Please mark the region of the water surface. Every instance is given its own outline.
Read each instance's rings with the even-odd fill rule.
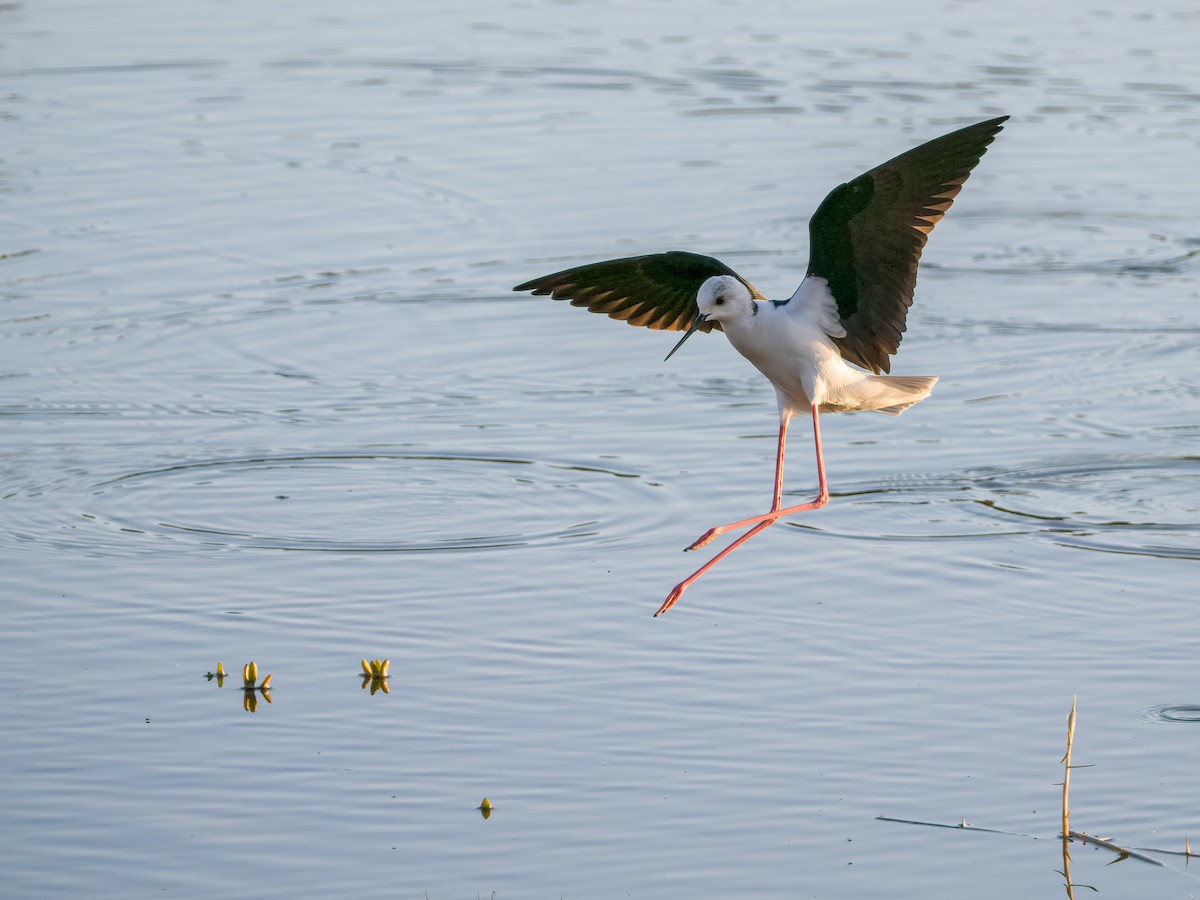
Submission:
[[[1079,695],[1072,827],[1132,846],[1180,852],[1196,825],[1200,382],[1197,378],[1199,13],[1180,1],[1146,11],[1104,3],[1039,4],[505,3],[88,4],[0,5],[0,572],[5,834],[0,857],[12,896],[343,896],[367,891],[405,897],[1046,897],[1062,890],[1058,808],[1066,711]],[[649,618],[668,590],[701,561],[678,552],[708,526],[763,510],[769,499],[775,420],[772,391],[716,334],[661,363],[673,340],[508,289],[533,276],[594,259],[677,248],[720,256],[773,297],[789,295],[805,269],[807,218],[830,187],[925,139],[1000,113],[1014,116],[929,244],[897,372],[941,375],[935,395],[900,418],[838,415],[823,425],[833,502],[765,532],[706,576],[667,617]],[[1162,868],[1077,845],[1072,877],[1110,897],[1190,897],[1200,886],[1182,858],[1161,853]],[[247,713],[237,680],[206,681],[219,660],[236,674],[249,659],[274,676],[271,701]],[[797,422],[786,481],[794,503],[815,489],[807,430]],[[360,658],[391,658],[390,693],[363,689]],[[1015,832],[946,831],[877,820],[879,816]]]

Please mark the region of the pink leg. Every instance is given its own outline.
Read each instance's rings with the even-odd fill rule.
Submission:
[[[690,551],[700,548],[726,532],[798,512],[820,508],[828,503],[828,495],[817,411],[814,406],[812,413],[817,465],[819,482],[819,495],[814,501],[787,508],[781,508],[784,455],[788,421],[781,421],[776,464],[776,474],[772,507],[769,513],[710,529],[686,549]]]
[[[656,617],[667,611],[678,601],[689,586],[723,558],[756,534],[774,523],[774,517],[761,522],[737,539],[682,582],[673,588],[662,605],[654,615]]]
[[[656,613],[655,618],[670,609],[681,597],[687,588],[722,559],[755,535],[770,526],[779,518],[792,513],[820,508],[826,504],[829,498],[824,468],[817,409],[814,405],[812,412],[819,482],[819,494],[815,501],[781,509],[783,465],[788,419],[781,421],[777,453],[775,486],[771,512],[745,520],[712,529],[688,549],[695,549],[707,543],[717,536],[733,529],[753,525],[754,527],[736,540],[683,581],[674,587]]]

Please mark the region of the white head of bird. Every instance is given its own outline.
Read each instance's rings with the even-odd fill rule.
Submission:
[[[700,286],[697,293],[696,302],[698,312],[690,326],[664,359],[669,359],[700,326],[709,320],[724,323],[753,316],[757,313],[756,301],[744,283],[734,276],[726,275],[718,275],[706,279]]]
[[[708,319],[723,322],[742,317],[752,315],[756,312],[753,307],[756,302],[744,284],[735,277],[727,275],[720,275],[708,278],[700,287],[697,296],[697,306],[700,313]]]

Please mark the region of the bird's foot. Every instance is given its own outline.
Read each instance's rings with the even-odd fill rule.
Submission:
[[[736,539],[688,577],[674,587],[656,613],[655,617],[659,616],[676,604],[688,587],[721,560],[756,534],[773,524],[779,518],[778,513],[774,512],[746,522],[721,527],[711,530],[718,534],[740,525],[754,523],[754,527]]]
[[[685,552],[696,550],[704,546],[722,534],[730,526],[719,526],[710,529],[702,535],[690,545],[685,548]]]
[[[780,516],[777,510],[772,512],[736,522],[718,526],[711,528],[685,549],[686,552],[698,549],[706,545],[716,538],[730,531],[763,523],[768,521],[772,522]]]
[[[657,617],[669,610],[682,596],[692,579],[690,578],[674,587],[658,610],[654,613],[654,617]]]

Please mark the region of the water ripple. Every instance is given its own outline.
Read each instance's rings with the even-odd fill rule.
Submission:
[[[14,535],[18,540],[103,555],[161,552],[166,548],[245,549],[348,553],[471,551],[540,546],[560,541],[614,542],[634,532],[653,516],[654,485],[637,474],[583,465],[496,456],[402,453],[350,453],[260,456],[202,460],[123,474],[92,485],[72,523],[49,528],[29,522]]]
[[[1200,725],[1200,705],[1187,704],[1185,705],[1162,705],[1152,706],[1139,711],[1137,716],[1142,720],[1156,723],[1177,724],[1191,724]]]
[[[958,265],[940,264],[932,260],[925,263],[925,268],[977,273],[1036,275],[1047,273],[1079,273],[1139,276],[1181,273],[1200,253],[1189,235],[1165,234],[1160,223],[1141,222],[1134,218],[1113,219],[1073,212],[1044,213],[1034,216],[1015,214],[960,215],[954,234],[939,235],[942,258],[962,260]]]
[[[1200,457],[1101,458],[1025,465],[1008,468],[986,467],[954,474],[906,475],[843,490],[839,495],[864,505],[887,506],[886,532],[832,531],[827,533],[862,539],[921,540],[992,538],[1002,535],[1034,535],[1076,549],[1164,558],[1200,559],[1200,473]],[[797,522],[798,527],[811,528],[808,522]]]

